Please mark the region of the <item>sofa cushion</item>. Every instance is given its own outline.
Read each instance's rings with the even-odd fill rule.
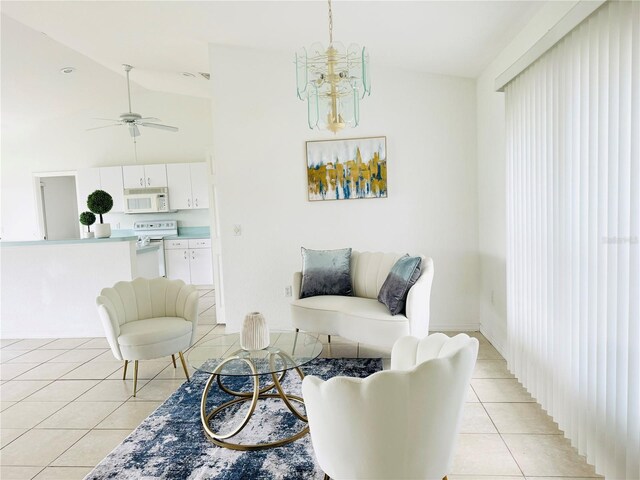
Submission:
[[[389,273],[378,295],[378,300],[382,303],[387,306],[392,315],[396,315],[400,313],[404,310],[407,295],[409,290],[421,275],[420,265],[422,260],[421,257],[411,257],[406,255],[397,260]]]
[[[329,312],[335,312],[347,316],[364,318],[394,322],[406,322],[406,317],[399,315],[393,316],[386,307],[375,299],[371,299],[358,297],[332,296],[318,296],[293,301],[291,306]]]
[[[192,332],[192,323],[179,317],[159,317],[134,321],[121,325],[118,340],[118,344],[125,346],[138,346],[158,343],[177,338]]]
[[[302,247],[303,266],[302,271],[302,282],[300,294],[300,298],[311,297],[321,295],[344,295],[349,296],[353,294],[350,272],[350,264],[351,248],[340,249],[336,250],[312,250]]]

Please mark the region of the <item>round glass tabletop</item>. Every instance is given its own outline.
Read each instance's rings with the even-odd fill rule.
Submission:
[[[254,375],[246,361],[226,361],[233,358],[249,360],[256,369],[256,374],[267,374],[280,372],[301,366],[318,357],[322,351],[322,343],[315,337],[305,333],[285,332],[271,332],[270,337],[270,346],[261,350],[245,350],[240,347],[240,333],[215,336],[210,340],[194,347],[188,355],[188,362],[195,369],[211,374],[216,373],[223,376],[247,376]],[[220,372],[216,371],[224,361]]]

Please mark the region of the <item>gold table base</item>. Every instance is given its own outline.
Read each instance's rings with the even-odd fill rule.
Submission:
[[[253,414],[259,399],[277,398],[281,399],[292,413],[300,420],[307,422],[307,417],[301,414],[294,406],[293,402],[305,405],[302,397],[285,393],[281,385],[281,383],[289,369],[284,370],[278,379],[277,373],[271,373],[273,383],[260,388],[259,375],[252,360],[237,356],[232,356],[219,364],[206,383],[201,400],[201,421],[206,436],[213,443],[219,446],[235,450],[249,451],[262,450],[286,445],[306,435],[309,431],[308,424],[296,434],[277,441],[257,444],[241,444],[228,441],[228,439],[238,434],[246,426]],[[222,384],[220,373],[225,364],[232,361],[242,361],[248,364],[254,380],[252,392],[239,392],[231,390]],[[211,420],[222,411],[231,406],[243,402],[251,402],[249,410],[240,424],[229,432],[224,434],[213,431],[210,426]],[[209,412],[206,409],[206,401],[213,384],[215,379],[220,389],[229,394],[238,397],[222,404]],[[283,352],[271,353],[269,359],[271,370],[274,371],[274,361],[276,356],[280,356],[286,367],[288,359],[295,366],[294,360]],[[296,370],[302,380],[305,374],[295,365]],[[277,393],[266,393],[275,387]]]

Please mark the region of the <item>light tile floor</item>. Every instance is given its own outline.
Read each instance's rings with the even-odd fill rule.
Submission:
[[[184,381],[183,370],[173,368],[170,359],[140,362],[138,395],[133,399],[131,378],[124,383],[121,378],[121,363],[114,359],[104,338],[82,339],[13,340],[2,339],[0,345],[0,476],[1,480],[22,479],[81,479]],[[594,470],[570,445],[551,419],[510,374],[502,357],[481,334],[473,332],[480,342],[479,357],[467,399],[455,460],[449,480],[494,480],[568,478],[576,480],[596,477]],[[224,326],[215,324],[214,291],[201,291],[198,341],[202,342],[224,331]],[[325,348],[322,355],[336,357],[389,357],[387,352],[332,336],[331,349]],[[327,336],[320,336],[326,347]]]

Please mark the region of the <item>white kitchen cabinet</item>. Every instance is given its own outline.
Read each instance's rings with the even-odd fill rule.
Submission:
[[[122,167],[123,172],[124,188],[144,188],[144,166],[140,165],[128,165]]]
[[[156,164],[154,165],[144,165],[145,175],[146,187],[167,187],[167,179],[166,164]]]
[[[168,186],[169,202],[171,210],[183,210],[192,208],[192,192],[190,166],[189,164],[167,164],[167,174]]]
[[[111,212],[115,213],[124,211],[123,188],[122,167],[118,166],[106,167],[82,169],[77,171],[77,195],[80,212],[88,210],[87,203],[87,196],[97,190],[104,190],[112,196],[114,203]]]
[[[190,263],[188,249],[166,249],[165,252],[166,276],[170,279],[178,279],[183,280],[186,284],[191,284]]]
[[[193,203],[193,208],[197,209],[208,208],[209,206],[209,180],[207,164],[203,162],[198,163],[193,163],[190,165],[191,183]]]
[[[163,187],[167,187],[167,179],[166,164],[153,164],[151,165],[128,165],[122,167],[124,183],[124,188],[142,188]]]
[[[114,166],[112,167],[99,167],[100,179],[100,189],[101,189],[109,193],[113,199],[113,203],[112,212],[124,212],[124,201],[123,190],[124,190],[123,179],[122,166]]]
[[[188,240],[169,240],[165,241],[165,257],[167,278],[172,279],[180,279],[189,284],[200,285],[209,285],[213,284],[213,277],[211,247],[210,239],[192,239]]]
[[[167,164],[167,176],[169,192],[169,200],[171,209],[177,210],[192,209],[203,209],[209,207],[208,177],[207,164],[203,162],[195,163]]]
[[[81,213],[88,210],[87,203],[87,196],[96,190],[101,189],[100,174],[100,168],[87,168],[78,170],[76,174],[77,195],[78,201],[79,213]]]
[[[210,240],[189,240],[190,247],[189,252],[190,269],[191,283],[197,285],[209,285],[213,283],[212,258]]]

